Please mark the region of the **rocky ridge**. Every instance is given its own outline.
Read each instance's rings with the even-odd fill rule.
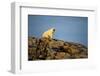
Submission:
[[[88,58],[88,51],[87,47],[81,44],[70,42],[66,42],[62,40],[54,39],[41,38],[29,37],[28,38],[28,58],[29,62],[31,60],[47,60],[62,59],[75,59],[84,58]]]

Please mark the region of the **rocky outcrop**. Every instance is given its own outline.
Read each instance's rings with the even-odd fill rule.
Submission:
[[[60,59],[72,59],[87,58],[88,56],[88,51],[87,47],[81,44],[70,42],[65,42],[62,40],[52,39],[52,40],[45,38],[39,38],[41,39],[33,37],[29,37],[28,40],[28,60],[45,60]]]

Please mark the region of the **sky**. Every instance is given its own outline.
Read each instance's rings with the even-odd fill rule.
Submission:
[[[54,34],[54,37],[52,38],[66,41],[78,43],[82,44],[86,46],[88,45],[88,17],[84,17],[68,16],[58,16],[42,15],[28,15],[28,36],[33,36],[41,38],[41,37],[43,33],[44,32],[51,28],[55,28],[56,30]]]

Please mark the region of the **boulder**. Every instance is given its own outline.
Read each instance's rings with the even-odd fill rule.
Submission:
[[[54,57],[57,59],[64,59],[65,55],[65,52],[57,52],[56,56]]]

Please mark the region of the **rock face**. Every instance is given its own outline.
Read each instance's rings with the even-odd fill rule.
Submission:
[[[33,37],[28,37],[28,60],[47,60],[62,59],[75,59],[84,58],[88,58],[88,51],[87,47],[81,44],[69,42],[65,42],[62,40],[52,39],[52,40],[45,38],[40,38],[40,39]]]

